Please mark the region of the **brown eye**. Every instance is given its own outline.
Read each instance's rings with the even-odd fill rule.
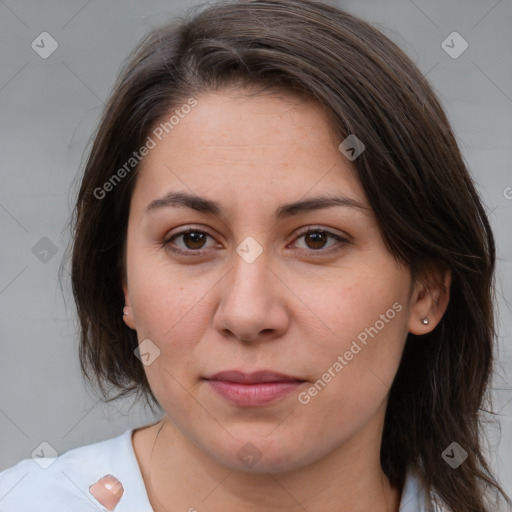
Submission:
[[[314,249],[322,249],[326,243],[329,237],[325,232],[309,232],[304,235],[304,239],[309,248]]]
[[[207,234],[200,232],[194,231],[187,232],[181,235],[183,237],[183,241],[187,249],[201,249],[204,245]]]
[[[305,247],[299,247],[299,249],[307,251],[311,253],[320,253],[317,255],[325,254],[343,249],[346,245],[350,244],[350,241],[332,232],[316,228],[310,229],[298,235],[297,240],[303,239]],[[334,242],[327,246],[329,239],[333,240]]]
[[[201,253],[203,249],[207,248],[205,245],[208,238],[212,238],[209,234],[194,228],[189,228],[185,230],[175,234],[165,240],[162,244],[163,247],[178,254],[195,253]]]

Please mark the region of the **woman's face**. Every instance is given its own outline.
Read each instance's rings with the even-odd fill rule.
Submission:
[[[388,391],[398,367],[410,323],[418,321],[409,269],[399,266],[385,246],[363,190],[355,176],[351,163],[340,151],[322,111],[314,104],[266,94],[248,97],[239,89],[196,97],[197,103],[146,156],[132,196],[127,237],[125,297],[128,308],[126,322],[136,329],[151,389],[174,426],[189,440],[216,461],[231,468],[279,472],[304,466],[341,449],[378,451]],[[284,374],[297,380],[284,383],[280,377],[262,378],[268,384],[229,384],[230,375],[207,381],[220,371],[235,370],[248,374],[262,370]],[[172,201],[171,194],[194,196],[196,201]],[[343,199],[319,204],[329,196]]]

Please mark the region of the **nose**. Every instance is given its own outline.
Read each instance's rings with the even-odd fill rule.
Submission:
[[[269,268],[267,255],[263,252],[257,259],[249,263],[237,254],[232,268],[219,284],[219,303],[214,318],[214,327],[225,337],[233,337],[241,341],[254,343],[260,340],[269,340],[283,336],[289,326],[290,319],[289,310],[286,303],[286,297],[291,294],[277,271]]]

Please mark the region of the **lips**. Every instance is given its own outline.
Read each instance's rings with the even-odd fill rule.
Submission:
[[[306,381],[296,377],[269,370],[262,370],[247,374],[237,370],[229,370],[217,373],[204,379],[210,387],[215,392],[230,403],[240,407],[256,407],[267,406],[276,402],[282,399],[299,388]]]
[[[237,370],[229,370],[225,371],[219,372],[209,377],[205,377],[206,380],[213,380],[236,383],[243,384],[255,384],[262,383],[285,382],[295,381],[300,382],[304,382],[304,380],[296,377],[287,375],[269,370],[262,370],[251,373],[248,374]]]

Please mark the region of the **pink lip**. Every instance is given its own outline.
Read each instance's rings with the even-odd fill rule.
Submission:
[[[304,383],[304,380],[276,372],[264,370],[248,374],[235,370],[221,372],[206,378],[209,385],[218,393],[229,401],[237,405],[246,407],[267,405],[278,400],[291,392]]]

